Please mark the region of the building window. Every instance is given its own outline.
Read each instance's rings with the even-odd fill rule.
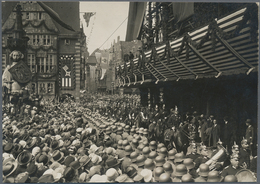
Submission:
[[[43,45],[51,45],[51,36],[49,35],[43,35]]]
[[[5,37],[2,37],[2,46],[5,47]]]
[[[39,86],[39,93],[43,94],[47,92],[46,91],[45,83],[40,83]]]
[[[40,66],[40,70],[39,71],[40,73],[44,73],[45,71],[46,62],[45,62],[46,60],[44,58],[39,58],[39,66]],[[44,60],[45,60],[45,61]]]
[[[33,82],[31,87],[32,93],[36,93],[36,84],[34,83]]]
[[[41,20],[42,20],[42,12],[39,12],[38,15],[38,19]]]
[[[2,71],[4,71],[6,67],[6,54],[2,54]]]
[[[47,83],[47,90],[48,88],[47,93],[49,94],[53,94],[54,92],[54,84],[52,83]]]
[[[54,55],[50,54],[48,54],[47,57],[45,57],[39,58],[39,72],[42,73],[51,73],[55,72],[55,64]]]
[[[35,55],[33,54],[28,54],[27,58],[28,62],[29,63],[27,63],[32,73],[35,73],[36,71],[36,64]]]
[[[54,67],[55,67],[53,63],[53,55],[48,55],[49,61],[49,71],[50,73],[54,72]],[[47,72],[48,72],[48,71],[47,70]]]
[[[66,45],[70,45],[70,40],[66,39],[65,38],[64,44]]]
[[[39,45],[40,43],[40,35],[33,35],[33,45]]]
[[[28,12],[26,12],[26,20],[30,20],[30,13]]]

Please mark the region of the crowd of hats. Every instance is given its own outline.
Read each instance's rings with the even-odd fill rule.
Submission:
[[[141,127],[130,126],[125,124],[103,116],[88,109],[81,105],[71,101],[71,102],[60,105],[56,110],[46,115],[40,112],[38,113],[39,121],[27,121],[19,122],[9,115],[3,114],[3,175],[4,183],[68,183],[119,182],[200,182],[205,181],[209,182],[232,181],[236,181],[236,176],[228,176],[221,178],[218,171],[210,171],[209,166],[205,164],[201,164],[198,173],[194,172],[194,161],[190,158],[186,158],[182,152],[178,153],[176,149],[168,150],[163,143],[147,140],[148,130]]]

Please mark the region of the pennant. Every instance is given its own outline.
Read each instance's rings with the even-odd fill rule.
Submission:
[[[102,75],[100,79],[101,80],[103,80],[104,77],[106,72],[106,69],[101,68],[103,69],[100,71],[102,71]]]
[[[97,13],[93,12],[95,13],[91,12],[87,12],[83,15],[83,19],[84,18],[88,28],[89,25],[90,19],[90,18]]]
[[[37,1],[37,2],[46,12],[47,13],[48,13],[50,17],[63,27],[74,32],[76,31],[70,26],[61,20],[60,16],[52,9],[48,6],[42,2]]]

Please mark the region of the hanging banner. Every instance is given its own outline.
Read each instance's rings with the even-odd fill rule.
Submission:
[[[66,90],[73,90],[75,87],[75,74],[74,65],[73,67],[74,60],[70,58],[66,59],[65,57],[65,59],[61,59],[60,62],[61,63],[60,74],[61,78],[60,79],[61,89]]]

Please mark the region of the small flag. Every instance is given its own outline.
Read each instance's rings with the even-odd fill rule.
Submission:
[[[90,18],[97,13],[93,12],[86,12],[83,16],[84,20],[85,19],[87,26],[88,27],[89,26]]]

